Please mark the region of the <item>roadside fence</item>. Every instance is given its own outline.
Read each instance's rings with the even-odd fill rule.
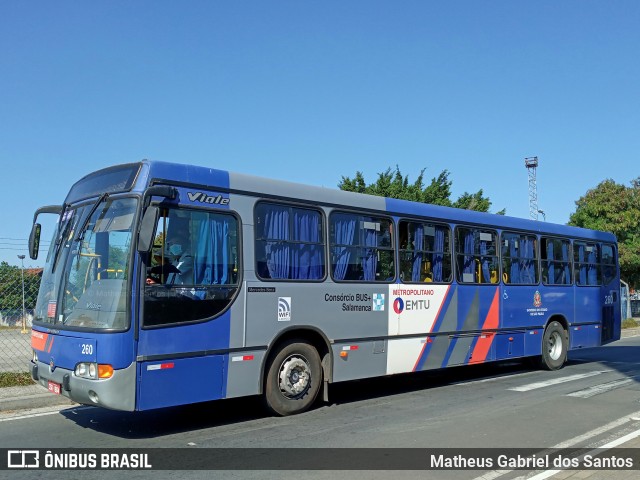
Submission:
[[[1,261],[0,266],[0,372],[27,372],[31,353],[30,341],[31,324],[42,273],[42,268],[32,268],[21,265],[15,266]],[[24,262],[24,257],[19,259]]]

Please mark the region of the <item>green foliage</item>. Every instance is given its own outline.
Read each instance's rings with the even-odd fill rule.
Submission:
[[[126,272],[126,268],[128,261],[128,257],[129,253],[127,248],[123,248],[115,246],[109,246],[109,269],[115,270],[119,272]]]
[[[342,190],[406,200],[478,211],[488,212],[491,205],[489,198],[485,197],[482,189],[475,193],[464,192],[456,201],[451,201],[451,188],[452,182],[449,178],[450,172],[443,170],[438,176],[433,178],[429,184],[425,186],[424,177],[424,168],[414,182],[410,182],[409,177],[402,175],[397,165],[394,172],[390,167],[384,172],[378,174],[377,180],[373,183],[367,184],[362,173],[358,171],[353,178],[343,176],[338,186]],[[504,214],[506,210],[502,210],[499,214]]]
[[[638,327],[638,324],[635,319],[630,318],[623,320],[622,325],[622,327],[623,329],[634,328]]]
[[[11,266],[6,262],[0,262],[0,310],[22,310],[22,281],[21,268],[17,266]],[[37,298],[40,281],[40,276],[25,270],[24,278],[25,286],[25,308],[28,310],[34,309]]]
[[[488,212],[490,207],[491,203],[488,198],[483,196],[483,189],[474,194],[470,194],[467,192],[463,193],[453,205],[454,207],[463,209],[480,211],[484,212]]]
[[[0,388],[18,386],[26,386],[31,385],[34,383],[31,377],[30,373],[20,372],[22,373],[4,372],[0,372]]]
[[[569,225],[611,232],[616,235],[619,243],[619,257],[621,273],[621,277],[634,288],[640,287],[640,177],[631,182],[630,188],[619,184],[610,179],[604,180],[595,188],[590,190],[576,202],[576,211],[571,215]]]

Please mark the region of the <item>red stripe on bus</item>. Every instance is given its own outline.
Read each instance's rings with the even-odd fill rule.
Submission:
[[[45,351],[45,346],[49,335],[44,333],[32,330],[31,341],[31,345],[33,349],[41,351]]]
[[[477,363],[485,361],[489,352],[495,335],[492,331],[491,333],[482,334],[477,341],[469,363]],[[490,330],[497,329],[499,324],[499,306],[500,296],[499,297],[499,288],[497,288],[487,316],[481,330]]]

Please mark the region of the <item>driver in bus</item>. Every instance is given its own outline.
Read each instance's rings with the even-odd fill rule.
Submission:
[[[193,284],[193,258],[191,253],[188,227],[180,225],[175,228],[177,229],[170,232],[172,239],[168,241],[164,252],[160,251],[154,250],[153,255],[155,265],[149,271],[146,282],[149,285],[161,283],[168,284],[176,284],[180,285]]]
[[[146,281],[147,285],[160,284],[164,284],[168,283],[168,279],[170,274],[180,273],[175,266],[171,264],[169,257],[162,251],[162,247],[154,248],[152,254],[153,258],[152,267],[149,269]]]
[[[172,231],[172,240],[168,242],[168,256],[171,260],[171,263],[177,271],[169,274],[167,281],[168,284],[175,284],[190,285],[194,283],[193,278],[193,271],[194,261],[191,252],[191,243],[188,229],[186,225],[178,225],[177,230]]]

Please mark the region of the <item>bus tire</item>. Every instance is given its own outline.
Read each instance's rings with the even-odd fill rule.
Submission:
[[[567,358],[568,342],[567,332],[559,322],[553,321],[546,328],[543,336],[542,353],[541,361],[542,367],[548,370],[558,370],[563,366]]]
[[[268,408],[277,415],[285,416],[303,412],[310,408],[318,396],[323,379],[323,374],[320,357],[317,351],[313,346],[298,340],[291,340],[282,345],[269,364],[265,387],[265,401]]]

